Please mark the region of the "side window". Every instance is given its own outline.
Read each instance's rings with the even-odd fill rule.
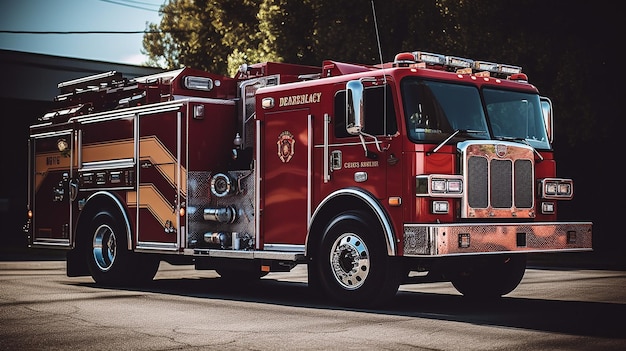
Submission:
[[[334,127],[334,133],[337,138],[343,138],[351,136],[346,131],[346,90],[342,90],[335,93],[334,104],[334,117],[333,121]]]
[[[365,122],[364,132],[373,135],[394,135],[397,131],[397,125],[394,105],[390,87],[388,85],[384,86],[369,87],[365,89],[364,98]],[[345,114],[346,94],[345,89],[337,92],[335,96],[334,113],[334,130],[336,138],[342,138],[351,136],[346,131],[345,124],[346,118]]]

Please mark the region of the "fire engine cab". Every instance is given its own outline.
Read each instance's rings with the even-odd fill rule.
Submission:
[[[286,272],[301,264],[307,265],[308,284],[341,305],[370,306],[390,301],[411,272],[420,271],[424,281],[447,279],[465,296],[486,298],[503,296],[517,287],[525,272],[527,254],[592,251],[592,222],[557,222],[558,202],[573,199],[573,180],[557,177],[552,145],[553,120],[551,100],[540,95],[520,67],[419,51],[398,54],[394,62],[374,66],[328,61],[317,67],[268,62],[243,66],[233,78],[188,68],[132,79],[111,72],[60,83],[55,107],[30,127],[27,233],[31,247],[67,249],[67,276],[91,276],[97,284],[116,285],[147,283],[153,279],[161,261],[214,270],[223,278],[236,282],[258,279],[271,272]]]

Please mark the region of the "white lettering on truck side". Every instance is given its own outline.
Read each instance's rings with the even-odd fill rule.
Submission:
[[[279,107],[305,104],[318,103],[321,101],[321,97],[322,93],[320,92],[316,92],[318,93],[304,94],[281,97],[279,99]]]
[[[354,168],[365,168],[376,167],[380,166],[378,161],[362,161],[360,162],[345,162],[343,166],[347,169]]]

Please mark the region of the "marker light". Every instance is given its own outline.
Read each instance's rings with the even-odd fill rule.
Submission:
[[[209,91],[213,89],[213,80],[209,78],[205,77],[187,76],[183,80],[183,84],[185,88],[195,90]]]
[[[449,205],[448,201],[433,201],[432,204],[432,213],[435,214],[447,214],[449,211]]]
[[[542,214],[553,214],[554,212],[554,203],[552,202],[542,202]]]
[[[193,108],[193,119],[204,119],[204,105],[194,105]]]
[[[65,152],[68,148],[68,144],[66,140],[64,139],[59,139],[57,142],[57,149],[61,152]]]
[[[461,248],[469,248],[470,246],[470,234],[468,233],[459,233],[458,236],[458,247]]]
[[[402,202],[402,201],[401,197],[389,197],[388,200],[388,204],[392,207],[396,207],[401,206]]]

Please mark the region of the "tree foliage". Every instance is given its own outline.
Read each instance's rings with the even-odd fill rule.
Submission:
[[[161,7],[162,18],[159,24],[150,23],[143,41],[144,51],[150,58],[149,64],[170,68],[189,66],[232,76],[240,64],[272,61],[319,66],[325,59],[371,64],[392,60],[395,54],[403,51],[424,50],[477,59],[520,65],[543,94],[552,97],[561,124],[558,137],[572,144],[589,140],[593,131],[607,134],[609,130],[598,130],[598,122],[592,106],[599,105],[604,96],[597,90],[590,91],[594,77],[589,68],[608,70],[612,51],[607,45],[607,36],[596,36],[588,26],[592,21],[606,33],[617,32],[618,23],[616,12],[611,13],[608,0],[598,0],[594,5],[536,0],[508,0],[498,1],[476,0],[373,0],[347,0],[320,1],[314,0],[214,0],[210,1],[172,0]],[[616,94],[605,87],[597,87],[605,94]],[[599,22],[590,18],[609,17]],[[380,35],[380,50],[376,31]],[[589,48],[595,52],[589,56]]]

